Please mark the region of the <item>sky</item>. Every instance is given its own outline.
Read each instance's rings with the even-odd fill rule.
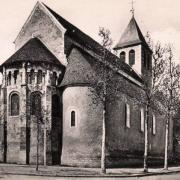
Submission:
[[[129,22],[132,15],[130,11],[132,5],[131,0],[44,0],[40,1],[43,2],[63,17],[83,31],[90,36],[99,42],[98,31],[99,27],[103,27],[108,28],[111,32],[111,36],[115,44],[119,39],[122,33],[126,27]],[[180,0],[135,0],[134,4],[135,14],[135,18],[143,34],[145,35],[147,31],[150,33],[152,38],[156,41],[160,41],[162,44],[169,43],[173,44],[174,50],[174,58],[177,63],[180,63],[180,14],[179,10],[180,4]],[[4,62],[7,59],[15,52],[15,50],[13,42],[21,29],[21,28],[30,14],[37,1],[38,0],[1,0],[0,13],[0,63]]]

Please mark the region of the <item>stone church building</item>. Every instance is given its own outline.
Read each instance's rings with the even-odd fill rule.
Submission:
[[[146,42],[136,21],[133,16],[117,44],[114,48],[117,52],[117,56],[104,49],[97,42],[70,23],[44,4],[37,2],[33,10],[14,41],[16,51],[12,56],[1,65],[2,81],[0,92],[0,99],[1,103],[0,114],[0,162],[24,164],[35,164],[37,153],[37,136],[39,140],[39,163],[79,166],[100,167],[101,150],[103,105],[100,99],[94,104],[94,98],[96,91],[93,91],[94,85],[99,83],[102,79],[101,73],[102,65],[106,61],[107,71],[112,71],[112,85],[114,89],[121,89],[116,93],[112,93],[106,103],[106,151],[107,163],[109,166],[135,164],[142,163],[144,150],[144,130],[145,108],[143,103],[144,92],[142,88],[142,77],[147,74],[151,74],[151,70],[152,62],[151,57],[152,53]],[[164,150],[165,128],[164,118],[162,112],[152,109],[148,128],[149,134],[149,147],[150,159],[157,161],[163,158]],[[170,131],[170,142],[169,151],[172,151],[172,131]],[[106,56],[104,57],[102,52],[106,52]]]

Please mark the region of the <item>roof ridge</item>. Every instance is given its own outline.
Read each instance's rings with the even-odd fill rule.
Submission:
[[[63,21],[71,26],[82,33],[96,43],[101,46],[101,44],[92,38],[92,37],[85,33],[80,29],[78,27],[71,23],[63,17],[57,13],[44,3],[42,2],[43,5],[49,10],[52,15],[57,15],[55,17],[58,21],[58,18],[61,18]],[[63,23],[62,26],[64,27]],[[59,17],[56,17],[57,16]]]

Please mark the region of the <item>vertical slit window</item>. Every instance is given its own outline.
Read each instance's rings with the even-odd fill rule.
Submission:
[[[76,125],[75,122],[76,124],[75,120],[76,122],[75,115],[75,111],[71,111],[71,127],[73,127]]]
[[[41,84],[42,82],[42,78],[43,74],[42,76],[42,70],[38,70],[37,79],[37,84]]]
[[[20,71],[16,70],[14,72],[14,84],[18,83],[17,82],[17,80],[19,72]]]
[[[11,116],[18,116],[19,114],[19,95],[15,93],[11,95],[11,99],[10,104],[11,108],[10,106],[11,114],[10,112]]]
[[[7,85],[11,85],[11,72],[8,73],[8,79],[7,77],[8,81],[7,79]]]
[[[131,105],[127,104],[125,106],[125,123],[126,127],[130,128],[130,106]]]
[[[144,109],[142,107],[140,110],[140,121],[141,125],[140,129],[141,127],[141,132],[144,132],[144,119],[145,121],[144,116]]]
[[[125,62],[126,54],[123,50],[120,54],[120,59],[124,62]]]
[[[35,80],[35,74],[33,68],[30,72],[30,84],[33,84]]]
[[[129,53],[129,65],[132,66],[135,64],[135,51],[134,50],[130,50]]]

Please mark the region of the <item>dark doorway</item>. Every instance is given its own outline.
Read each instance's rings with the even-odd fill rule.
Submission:
[[[60,99],[58,95],[53,95],[52,98],[52,121],[51,138],[52,156],[52,164],[55,165],[59,164],[59,166],[61,162],[62,144],[62,105]]]

